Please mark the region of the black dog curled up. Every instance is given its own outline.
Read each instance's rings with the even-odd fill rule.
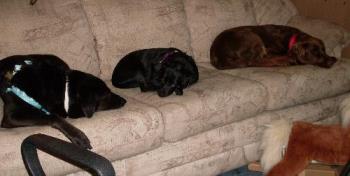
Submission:
[[[69,139],[74,143],[84,148],[92,148],[89,140],[82,131],[65,121],[66,117],[74,118],[87,117],[92,117],[94,112],[122,107],[127,102],[123,98],[111,92],[104,82],[93,75],[76,70],[71,70],[67,64],[59,58],[53,55],[15,55],[0,60],[0,83],[1,97],[4,102],[4,113],[1,127],[6,128],[10,128],[39,125],[50,125],[59,130]]]
[[[144,49],[135,51],[128,54],[121,59],[114,69],[112,77],[112,84],[118,88],[131,88],[140,87],[142,92],[149,91],[156,91],[160,97],[165,97],[170,95],[174,92],[178,95],[182,95],[184,89],[198,81],[198,69],[192,57],[178,49],[174,48],[153,48],[149,49]]]

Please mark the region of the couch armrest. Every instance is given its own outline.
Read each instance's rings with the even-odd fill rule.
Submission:
[[[326,46],[327,53],[336,57],[341,57],[341,53],[343,48],[348,44],[350,44],[350,34],[347,30],[336,24],[323,20],[305,17],[304,16],[296,15],[291,18],[287,24],[287,25],[295,27],[311,35],[321,39],[322,40],[323,40]]]

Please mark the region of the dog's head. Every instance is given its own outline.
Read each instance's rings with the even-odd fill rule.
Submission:
[[[119,96],[111,92],[104,82],[98,78],[90,74],[85,73],[78,71],[74,70],[69,73],[69,81],[70,97],[73,104],[72,112],[68,112],[70,116],[83,116],[90,117],[97,111],[116,109],[122,107],[126,102],[126,100]]]
[[[322,40],[312,37],[310,37],[300,36],[300,39],[290,48],[289,52],[289,56],[295,58],[297,63],[304,64],[310,64],[315,65],[326,68],[329,68],[338,60],[334,57],[330,57],[332,56],[327,55],[324,44]]]
[[[152,80],[151,80],[156,89],[159,96],[164,97],[171,95],[174,91],[178,95],[183,95],[183,89],[195,83],[198,79],[198,70],[196,65],[192,57],[181,51],[175,49],[166,54],[166,56],[162,58],[159,62],[154,65],[154,75]]]

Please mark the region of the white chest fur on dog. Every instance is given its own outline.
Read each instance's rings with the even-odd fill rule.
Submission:
[[[67,75],[65,83],[65,87],[64,102],[64,108],[67,114],[68,114],[69,110],[69,92],[68,94],[69,90],[68,92],[69,88],[69,79]]]

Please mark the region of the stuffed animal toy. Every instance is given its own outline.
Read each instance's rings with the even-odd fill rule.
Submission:
[[[342,125],[322,125],[299,121],[293,122],[283,119],[272,122],[268,128],[264,132],[262,139],[261,148],[263,152],[261,159],[261,164],[267,176],[294,176],[303,171],[312,160],[330,164],[346,164],[350,159],[350,130],[349,126],[350,118],[350,96],[349,98],[344,99],[340,106]],[[282,157],[283,150],[285,155]]]

